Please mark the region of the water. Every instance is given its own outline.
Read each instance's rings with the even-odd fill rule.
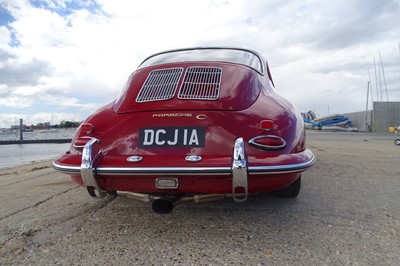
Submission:
[[[44,144],[26,144],[4,145],[0,145],[0,169],[24,164],[28,164],[36,161],[49,160],[53,159],[66,152],[69,148],[69,143],[56,144],[50,143]],[[23,140],[52,139],[67,139],[72,138],[76,130],[75,128],[73,129],[66,129],[48,130],[36,130],[32,132],[23,132]],[[0,140],[19,140],[19,133],[14,133],[12,134],[0,134]]]
[[[70,144],[66,143],[60,144],[51,144],[27,144],[5,145],[0,145],[0,169],[5,168],[11,167],[19,165],[28,164],[37,161],[47,160],[54,159],[68,150]]]
[[[76,131],[76,128],[68,128],[70,129],[39,130],[35,130],[31,132],[23,132],[23,139],[25,140],[56,139],[71,139]],[[6,133],[0,132],[0,140],[19,140],[20,136],[19,132],[13,133]]]

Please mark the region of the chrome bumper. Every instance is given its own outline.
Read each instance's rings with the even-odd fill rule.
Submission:
[[[67,174],[80,174],[84,185],[91,196],[100,198],[108,195],[98,185],[95,176],[108,175],[172,175],[176,176],[185,175],[220,175],[232,177],[232,197],[237,202],[241,202],[246,201],[248,192],[248,174],[261,174],[265,175],[272,174],[280,174],[298,172],[304,171],[311,167],[316,161],[315,157],[311,151],[307,150],[303,151],[308,155],[309,159],[304,162],[286,165],[270,166],[248,166],[247,157],[245,153],[244,142],[242,138],[237,138],[234,145],[233,150],[232,167],[103,167],[97,166],[103,155],[101,150],[93,156],[93,150],[94,146],[99,144],[100,140],[93,138],[83,147],[81,167],[61,165],[53,161],[52,166],[54,169]]]
[[[84,146],[82,153],[82,161],[80,171],[84,186],[87,190],[91,197],[95,197],[104,198],[107,194],[103,191],[102,191],[98,185],[94,175],[94,170],[97,164],[103,157],[102,151],[101,150],[93,156],[92,154],[93,150],[93,146],[100,143],[99,139],[93,138]]]

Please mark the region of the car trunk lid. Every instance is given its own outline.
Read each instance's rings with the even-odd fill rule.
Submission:
[[[245,109],[252,105],[257,98],[261,89],[261,84],[257,76],[259,74],[247,67],[230,63],[213,62],[209,63],[190,62],[188,63],[174,63],[139,69],[131,75],[115,104],[114,109],[115,113],[124,113],[148,111],[195,110],[214,110],[235,111]]]

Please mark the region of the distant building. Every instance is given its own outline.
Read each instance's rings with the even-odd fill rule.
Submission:
[[[39,123],[35,126],[32,126],[32,128],[37,129],[47,129],[51,128],[51,123],[49,122],[45,122],[43,123]]]

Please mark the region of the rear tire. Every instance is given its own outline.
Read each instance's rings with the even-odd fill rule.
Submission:
[[[295,198],[299,194],[301,186],[301,175],[300,175],[297,180],[288,186],[284,188],[274,191],[274,195],[278,197],[285,198]]]
[[[395,145],[396,145],[400,146],[400,139],[397,139],[394,141]]]

